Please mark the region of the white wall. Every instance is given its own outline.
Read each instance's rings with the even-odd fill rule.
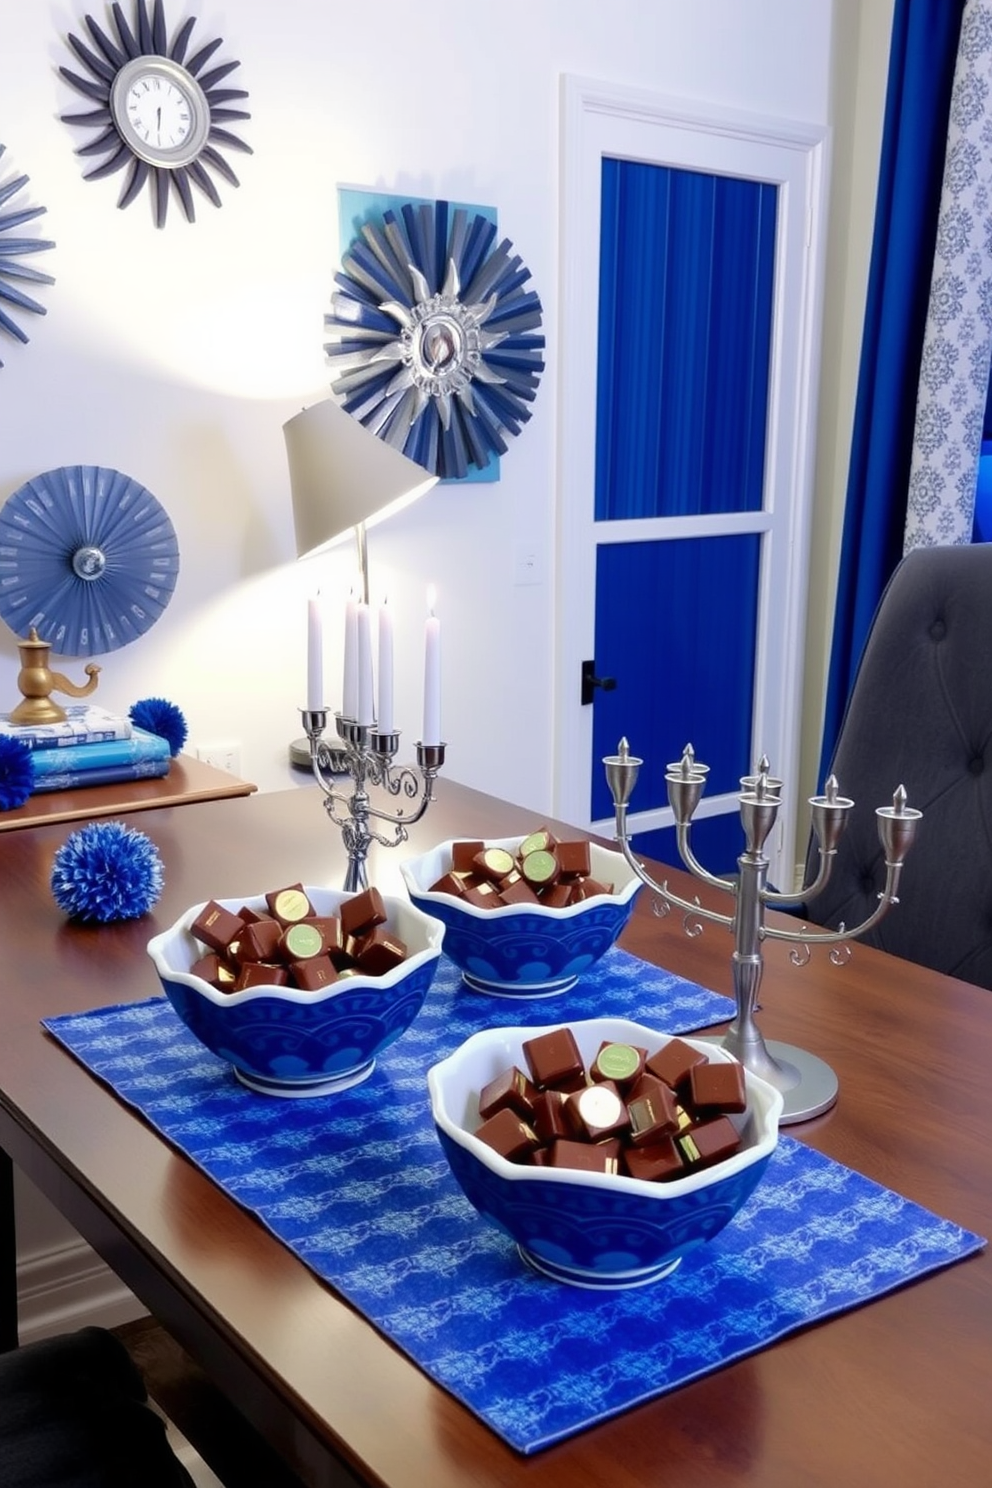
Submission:
[[[183,566],[167,613],[143,639],[104,658],[99,698],[115,709],[152,694],[173,699],[188,717],[191,742],[241,741],[243,773],[267,790],[290,783],[285,744],[298,734],[304,683],[305,596],[317,583],[314,564],[295,564],[282,429],[285,418],[327,391],[323,323],[338,257],[337,184],[494,204],[543,301],[549,351],[533,417],[504,459],[500,484],[442,487],[369,538],[373,588],[387,593],[407,628],[398,641],[397,721],[408,741],[419,735],[425,585],[435,582],[445,631],[444,722],[450,776],[546,809],[550,800],[549,719],[556,456],[557,292],[557,238],[559,75],[572,72],[819,122],[827,117],[832,5],[825,0],[539,0],[464,5],[445,0],[352,7],[311,0],[197,6],[194,39],[225,38],[216,60],[237,57],[253,118],[239,130],[255,149],[253,157],[229,156],[243,181],[239,191],[221,184],[222,209],[203,201],[191,227],[172,203],[166,229],[155,231],[145,195],[123,212],[116,208],[120,177],[88,184],[73,150],[92,134],[59,121],[59,113],[85,106],[56,73],[60,63],[74,64],[64,35],[83,34],[83,5],[0,0],[5,79],[0,139],[7,147],[0,179],[22,170],[32,179],[23,200],[48,209],[32,230],[57,242],[42,264],[58,281],[42,292],[47,317],[23,317],[32,342],[0,351],[0,501],[32,475],[64,464],[91,463],[121,469],[149,487],[176,525]],[[544,585],[513,588],[514,553],[520,541],[536,548],[547,563]],[[0,698],[16,702],[17,653],[13,635],[0,634]],[[323,570],[324,593],[343,595],[354,567],[348,547]],[[328,642],[328,699],[338,696],[338,642]],[[170,4],[171,27],[187,12]]]

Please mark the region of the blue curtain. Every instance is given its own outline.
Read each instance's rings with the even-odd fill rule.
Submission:
[[[863,337],[822,744],[820,780],[826,775],[867,632],[885,584],[902,556],[919,374],[936,238],[951,93],[964,0],[895,0],[875,224]]]

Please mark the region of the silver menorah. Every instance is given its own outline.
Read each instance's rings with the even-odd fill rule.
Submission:
[[[372,841],[389,848],[407,841],[409,827],[421,819],[433,800],[434,783],[445,759],[445,744],[416,743],[417,769],[409,765],[394,768],[393,761],[399,749],[399,731],[384,733],[338,713],[334,715],[339,743],[333,746],[324,737],[328,719],[327,709],[300,709],[314,775],[324,795],[324,807],[331,821],[340,828],[349,860],[343,887],[349,893],[368,887],[367,856]],[[369,786],[412,803],[411,809],[386,810],[372,803]],[[355,786],[349,795],[340,788],[340,775],[346,775]],[[374,821],[390,829],[389,835],[371,826]]]
[[[782,781],[770,776],[768,760],[763,757],[753,775],[741,777],[740,812],[746,843],[736,880],[712,875],[697,861],[690,847],[690,823],[704,791],[708,766],[697,762],[689,745],[679,761],[666,767],[666,785],[676,825],[678,850],[684,864],[695,878],[734,897],[734,913],[724,914],[683,898],[655,880],[632,854],[627,827],[628,806],[642,760],[631,755],[626,738],[621,740],[616,754],[603,760],[615,808],[616,836],[626,861],[656,896],[655,912],[664,915],[674,908],[683,910],[686,934],[699,934],[705,922],[728,927],[734,934],[732,969],[735,1015],[720,1043],[746,1067],[779,1089],[784,1096],[783,1125],[806,1120],[828,1109],[837,1099],[838,1081],[833,1069],[816,1055],[777,1040],[766,1042],[754,1019],[763,971],[763,944],[767,939],[794,943],[791,959],[797,967],[809,962],[812,945],[831,945],[831,958],[840,965],[850,956],[849,942],[868,932],[898,900],[898,886],[904,861],[923,813],[908,806],[904,787],[896,789],[891,805],[876,809],[879,838],[885,855],[886,880],[876,908],[858,927],[821,930],[802,925],[795,931],[764,924],[767,907],[791,908],[820,891],[827,884],[853,801],[840,795],[836,777],[829,777],[822,795],[808,800],[819,853],[815,879],[792,894],[773,891],[767,885],[769,861],[763,849],[780,811]]]

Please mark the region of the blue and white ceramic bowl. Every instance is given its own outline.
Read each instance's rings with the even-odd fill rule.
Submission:
[[[455,1177],[474,1208],[514,1239],[523,1258],[537,1271],[574,1286],[607,1290],[646,1285],[671,1273],[687,1253],[711,1240],[734,1216],[758,1184],[777,1143],[783,1097],[772,1086],[746,1070],[747,1105],[741,1150],[721,1163],[670,1182],[652,1182],[572,1170],[550,1170],[510,1163],[473,1134],[479,1123],[478,1096],[485,1084],[510,1065],[526,1068],[521,1044],[561,1024],[534,1028],[492,1028],[473,1035],[427,1074],[436,1133]],[[569,1023],[588,1068],[603,1040],[624,1041],[657,1052],[671,1037],[625,1019],[601,1018]],[[712,1058],[728,1060],[732,1057],[717,1045],[691,1038],[685,1040]]]
[[[408,1029],[421,1009],[438,964],[445,927],[401,897],[383,896],[389,927],[406,943],[409,953],[405,961],[384,976],[355,976],[316,993],[271,985],[225,995],[189,971],[204,949],[190,931],[204,904],[194,905],[170,928],[153,938],[147,947],[168,998],[181,1020],[208,1049],[231,1064],[239,1080],[254,1090],[271,1095],[296,1097],[322,1095],[356,1086],[373,1072],[376,1057]],[[334,915],[347,895],[340,891],[304,886],[318,915]],[[234,912],[243,905],[265,912],[265,896],[218,900]]]
[[[481,909],[448,894],[432,892],[431,888],[451,866],[452,839],[423,855],[404,862],[399,866],[412,903],[445,923],[444,953],[460,968],[465,984],[477,991],[504,997],[546,997],[565,992],[614,944],[629,919],[641,881],[621,854],[590,843],[592,877],[613,886],[614,893],[600,895],[563,909],[553,909],[543,905]],[[502,847],[515,854],[524,838],[487,839],[487,846]]]

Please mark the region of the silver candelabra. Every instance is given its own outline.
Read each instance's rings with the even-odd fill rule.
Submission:
[[[434,782],[444,763],[445,745],[416,742],[417,768],[392,765],[399,746],[399,732],[382,733],[336,712],[334,716],[339,744],[331,745],[324,737],[328,716],[327,709],[300,709],[309,748],[313,773],[324,795],[324,806],[331,821],[340,828],[349,859],[343,888],[349,893],[368,887],[367,854],[373,840],[384,846],[396,846],[407,840],[409,826],[422,818],[433,798]],[[388,796],[412,803],[410,809],[389,811],[373,805],[367,787],[380,788]],[[339,788],[338,775],[346,774],[355,785],[350,795]],[[390,836],[372,826],[373,821],[390,829]]]
[[[680,761],[667,765],[666,778],[669,802],[674,814],[679,854],[694,878],[734,896],[734,913],[725,915],[685,899],[654,880],[632,853],[627,828],[628,805],[642,760],[631,755],[625,738],[615,754],[603,760],[615,808],[616,835],[624,856],[642,881],[657,895],[655,912],[666,915],[672,907],[684,910],[686,934],[699,934],[704,921],[731,929],[735,942],[732,963],[735,1016],[721,1042],[744,1066],[779,1089],[784,1096],[783,1125],[808,1119],[829,1108],[837,1098],[838,1080],[830,1066],[814,1055],[788,1044],[765,1041],[755,1021],[765,939],[793,942],[792,963],[799,967],[809,961],[811,944],[832,945],[831,958],[841,964],[850,954],[848,942],[868,932],[896,902],[900,874],[922,813],[909,807],[902,785],[894,793],[892,805],[876,809],[879,838],[886,858],[886,881],[877,907],[860,926],[829,931],[802,927],[794,931],[765,925],[766,906],[787,908],[820,891],[827,883],[853,801],[839,795],[838,781],[831,775],[822,794],[809,800],[819,856],[815,880],[794,894],[774,892],[767,887],[768,860],[763,848],[778,816],[782,782],[770,776],[768,760],[762,758],[754,775],[742,777],[739,801],[746,846],[738,861],[739,874],[735,880],[712,875],[696,860],[689,843],[690,823],[704,790],[708,767],[696,761],[691,746],[687,746]]]

